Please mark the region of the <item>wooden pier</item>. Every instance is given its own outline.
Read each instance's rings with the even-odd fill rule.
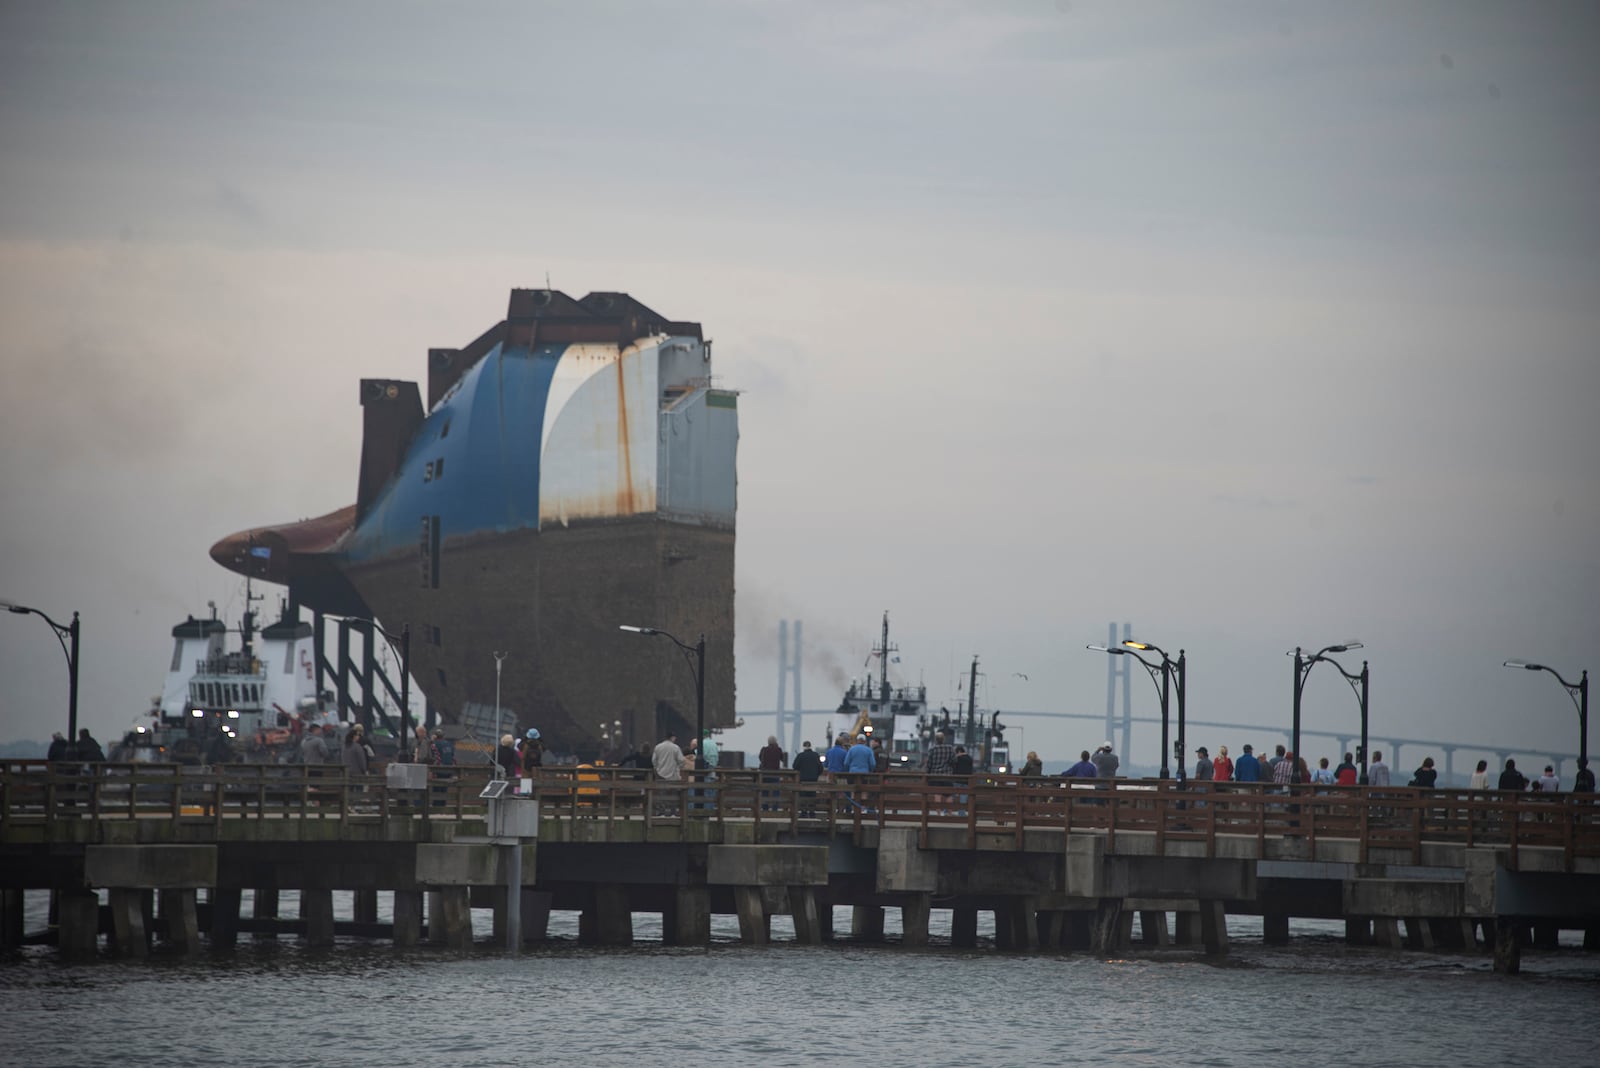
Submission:
[[[772,915],[790,914],[799,942],[831,940],[834,906],[851,906],[851,938],[881,941],[885,908],[900,909],[903,946],[926,945],[932,909],[950,909],[953,944],[975,945],[979,911],[994,913],[997,948],[1110,954],[1127,947],[1137,913],[1144,944],[1227,953],[1227,914],[1260,914],[1268,943],[1286,941],[1292,917],[1343,920],[1351,943],[1494,950],[1496,969],[1515,972],[1528,941],[1552,945],[1559,929],[1583,930],[1586,948],[1600,950],[1600,797],[1585,795],[1231,784],[978,777],[962,780],[896,773],[847,782],[801,784],[788,772],[721,771],[714,782],[670,783],[615,769],[546,769],[527,791],[486,802],[487,770],[463,767],[406,772],[348,779],[338,767],[231,766],[220,772],[161,765],[57,766],[17,760],[0,764],[0,944],[23,942],[22,892],[53,891],[56,942],[63,954],[96,954],[103,929],[116,953],[144,955],[156,936],[179,952],[232,946],[242,927],[295,931],[313,945],[334,941],[333,891],[355,891],[355,933],[462,948],[472,945],[471,909],[493,908],[496,943],[510,947],[542,939],[550,909],[581,911],[580,939],[600,944],[630,944],[635,913],[661,913],[667,942],[706,944],[713,914],[736,915],[744,942],[767,942]],[[276,920],[277,894],[299,891],[300,920]],[[392,924],[377,925],[377,894],[392,894]],[[254,891],[255,916],[240,917],[243,891]]]

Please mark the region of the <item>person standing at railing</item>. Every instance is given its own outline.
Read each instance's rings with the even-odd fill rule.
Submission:
[[[1091,758],[1097,769],[1096,778],[1106,780],[1115,779],[1120,766],[1120,762],[1110,741],[1105,741]]]
[[[1554,771],[1553,765],[1546,765],[1543,774],[1535,785],[1538,791],[1542,793],[1554,793],[1559,791],[1559,778]]]
[[[1261,765],[1253,753],[1253,748],[1251,744],[1247,743],[1243,745],[1241,755],[1234,767],[1234,781],[1243,783],[1247,782],[1252,783],[1259,782],[1261,778]]]
[[[815,752],[810,741],[804,741],[802,751],[794,758],[793,767],[801,783],[815,783],[821,778],[822,764],[821,756]],[[814,816],[814,800],[816,795],[814,791],[802,791],[801,796],[801,816],[807,818]]]
[[[871,748],[864,736],[856,738],[847,751],[844,770],[850,782],[864,785],[869,781],[868,776],[876,769],[876,762]],[[867,804],[870,799],[863,791],[860,800],[851,799],[852,804],[866,811],[871,811]]]
[[[1273,784],[1286,787],[1291,784],[1295,767],[1295,756],[1291,753],[1285,753],[1270,764]]]
[[[357,777],[366,775],[368,770],[368,757],[363,738],[363,728],[358,724],[347,731],[342,750],[342,762],[347,775]]]
[[[520,777],[521,771],[519,756],[515,748],[513,735],[508,732],[501,736],[495,755],[498,774],[506,778],[515,779]]]
[[[1432,757],[1426,757],[1420,766],[1415,770],[1412,780],[1408,785],[1423,788],[1434,788],[1437,781],[1437,774]]]
[[[1224,745],[1219,747],[1219,752],[1213,763],[1213,775],[1214,781],[1223,782],[1232,781],[1234,773],[1234,763],[1229,756],[1228,747]]]
[[[329,753],[322,730],[314,728],[306,731],[300,746],[301,763],[308,766],[325,765],[329,760]]]
[[[106,758],[100,744],[91,734],[88,727],[80,728],[74,759],[87,763],[104,763]]]
[[[1080,761],[1070,767],[1063,773],[1063,777],[1094,779],[1098,773],[1096,768],[1091,759],[1089,751],[1083,750],[1080,755]]]
[[[1594,772],[1590,769],[1587,758],[1579,758],[1578,763],[1578,770],[1575,777],[1573,792],[1578,793],[1594,793],[1596,789],[1596,780]]]
[[[949,784],[935,779],[935,775],[948,775],[951,771],[951,766],[954,756],[954,749],[946,740],[946,735],[942,732],[935,732],[933,743],[926,752],[924,762],[924,770],[929,786],[941,786]],[[931,794],[929,804],[947,805],[948,801],[947,794]]]
[[[428,731],[425,725],[418,725],[415,729],[415,743],[413,757],[415,763],[423,765],[437,765],[441,763],[438,752],[433,745]]]
[[[1329,766],[1329,760],[1326,756],[1319,759],[1319,766],[1311,774],[1310,781],[1315,784],[1324,786],[1337,784],[1338,780],[1336,773]]]
[[[1368,765],[1368,773],[1369,785],[1376,787],[1386,787],[1391,785],[1390,769],[1383,759],[1382,752],[1374,750],[1372,762]]]
[[[833,743],[824,756],[824,765],[830,780],[834,780],[845,772],[848,747],[852,737],[847,733],[842,733],[834,737]]]
[[[964,746],[956,745],[951,763],[950,770],[958,778],[960,785],[969,785],[968,781],[974,772],[974,760],[967,752]],[[957,815],[966,815],[965,807],[968,802],[968,795],[964,793],[957,795],[956,801],[958,809]]]
[[[1214,781],[1214,764],[1209,755],[1207,747],[1202,746],[1197,748],[1195,752],[1198,758],[1196,764],[1194,778],[1195,782]]]
[[[1508,790],[1520,792],[1527,789],[1528,780],[1516,767],[1514,759],[1509,758],[1505,761],[1504,769],[1498,778],[1497,788],[1501,790]]]
[[[1034,750],[1027,753],[1027,758],[1020,771],[1020,775],[1024,778],[1042,777],[1042,761]]]
[[[453,766],[455,762],[455,748],[453,742],[446,738],[442,727],[435,727],[432,736],[433,745],[438,754],[438,764],[442,766]]]
[[[1469,790],[1483,790],[1488,789],[1488,761],[1480,759],[1469,781]]]
[[[657,744],[652,753],[652,766],[657,779],[664,782],[676,783],[682,781],[682,774],[686,761],[685,755],[677,743],[677,735],[673,732],[669,731],[661,742]],[[656,804],[655,809],[658,814],[669,812],[674,808],[676,799],[670,801]]]
[[[763,773],[762,778],[763,783],[775,783],[779,781],[778,772],[787,765],[787,756],[775,736],[769,735],[766,745],[758,752],[758,766]],[[776,809],[776,791],[763,791],[763,810],[771,811]]]
[[[1353,753],[1346,752],[1342,762],[1334,771],[1335,784],[1348,786],[1358,784],[1358,772],[1353,762]]]
[[[66,759],[71,748],[70,744],[61,732],[55,732],[47,752],[46,759],[51,762],[59,762]]]

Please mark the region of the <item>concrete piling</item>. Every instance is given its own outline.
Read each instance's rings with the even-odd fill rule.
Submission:
[[[1126,947],[1123,940],[1122,909],[1122,898],[1101,898],[1091,921],[1090,948],[1094,953],[1103,955],[1116,953]]]
[[[236,945],[240,927],[242,892],[239,888],[220,887],[211,889],[209,896],[209,931],[212,949],[233,949]]]
[[[143,893],[136,889],[116,887],[110,890],[110,906],[113,922],[115,950],[119,956],[141,958],[148,954],[148,946],[145,921]]]
[[[1201,924],[1202,943],[1207,954],[1212,955],[1226,955],[1229,951],[1229,937],[1226,924],[1226,915],[1224,902],[1217,900],[1201,900],[1199,913]]]
[[[80,890],[62,890],[58,897],[59,932],[58,944],[62,954],[70,959],[93,958],[98,949],[100,905],[98,896],[94,891]]]
[[[0,890],[0,948],[9,949],[18,947],[22,944],[24,933],[24,892],[21,888]]]
[[[1141,910],[1139,914],[1142,944],[1148,947],[1164,948],[1171,945],[1166,912],[1158,910]]]
[[[956,948],[974,948],[977,944],[977,919],[978,911],[976,907],[959,906],[952,909],[951,930],[952,946]]]
[[[1525,922],[1513,917],[1498,917],[1495,922],[1495,930],[1493,948],[1493,968],[1496,973],[1505,974],[1518,974],[1520,970],[1521,955]]]
[[[821,944],[822,936],[815,890],[809,886],[790,886],[788,890],[790,909],[797,941],[803,944]],[[925,910],[922,922],[924,943],[926,939],[927,919]],[[911,922],[907,919],[907,928],[909,932]]]
[[[759,887],[737,886],[732,889],[740,930],[741,940],[748,945],[767,945],[769,938],[768,917],[762,895]],[[881,937],[881,913],[880,909],[880,933]]]
[[[424,896],[421,891],[406,891],[398,890],[393,893],[392,911],[393,921],[393,940],[395,947],[408,948],[416,946],[421,939],[423,926],[423,908]]]
[[[266,889],[256,888],[253,895],[252,918],[256,920],[276,920],[279,915],[279,893],[277,889]],[[277,938],[276,932],[272,930],[257,930],[252,933],[252,937],[258,940],[268,940]]]
[[[181,888],[177,889],[164,889],[160,891],[160,912],[163,936],[166,942],[178,951],[191,954],[199,952],[201,948],[197,909],[197,890]]]
[[[674,889],[674,901],[670,917],[664,916],[663,928],[670,944],[681,945],[708,945],[710,940],[710,894],[708,888],[696,886],[679,886]]]
[[[301,918],[304,925],[303,939],[308,946],[325,948],[334,945],[335,935],[332,893],[331,889],[302,889],[300,893],[300,906]]]
[[[373,924],[377,922],[378,914],[378,891],[374,889],[358,889],[353,892],[352,899],[353,919],[356,923]]]
[[[870,905],[855,905],[852,912],[852,936],[856,941],[882,942],[884,935],[884,915],[882,906]]]

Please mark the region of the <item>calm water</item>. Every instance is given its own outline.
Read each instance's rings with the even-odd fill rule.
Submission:
[[[1574,1062],[1600,1036],[1600,957],[1573,949],[1525,956],[1522,977],[1494,976],[1487,956],[1346,950],[1329,924],[1296,924],[1290,948],[1262,948],[1259,920],[1230,918],[1235,951],[1220,964],[1187,952],[1133,953],[1124,959],[848,945],[740,947],[732,919],[718,918],[709,950],[643,945],[627,951],[576,947],[574,914],[552,917],[553,944],[513,958],[487,949],[462,956],[350,941],[330,950],[306,950],[292,938],[257,942],[244,935],[235,953],[199,959],[62,965],[51,950],[30,948],[0,965],[0,1062],[12,1065],[498,1065],[510,1063],[784,1065],[819,1061],[890,1066],[1085,1062],[1121,1065],[1311,1063],[1438,1065]],[[636,920],[639,938],[660,937],[655,916]],[[775,919],[774,938],[789,938],[793,928]],[[294,915],[294,894],[284,894],[282,913]],[[348,918],[348,895],[335,895],[342,918]],[[848,910],[838,910],[838,930],[847,930]]]

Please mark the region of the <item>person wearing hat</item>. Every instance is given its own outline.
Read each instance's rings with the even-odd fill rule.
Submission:
[[[521,755],[521,766],[523,775],[533,775],[531,769],[542,767],[542,761],[544,749],[540,732],[535,728],[529,728],[525,733],[520,751]]]
[[[1115,777],[1121,763],[1113,750],[1111,741],[1105,741],[1091,759],[1096,768],[1096,775],[1098,779],[1108,780]]]
[[[1195,752],[1198,758],[1196,765],[1194,777],[1195,781],[1211,781],[1214,777],[1214,765],[1205,746],[1197,747]]]
[[[436,726],[433,731],[432,736],[433,745],[439,755],[439,763],[443,766],[451,766],[455,764],[455,748],[452,741],[446,737],[443,727]]]
[[[1234,766],[1234,781],[1254,783],[1260,781],[1260,765],[1253,753],[1252,744],[1243,745],[1241,755]]]

